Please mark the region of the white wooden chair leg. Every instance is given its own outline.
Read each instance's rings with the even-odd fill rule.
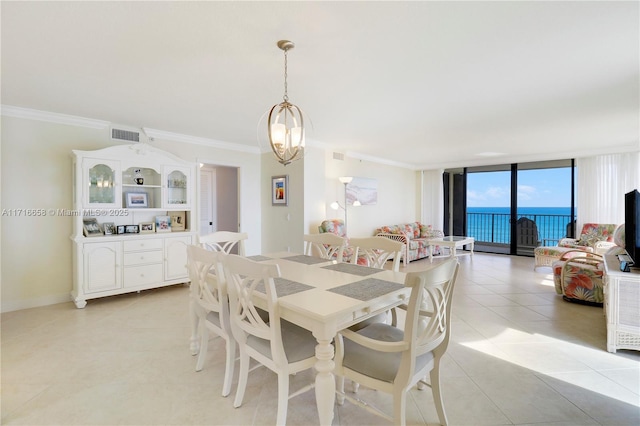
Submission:
[[[237,408],[241,406],[242,404],[248,378],[249,366],[250,359],[248,355],[242,351],[240,351],[240,367],[238,384],[236,392],[234,403],[234,407]]]
[[[223,385],[222,396],[225,397],[229,395],[231,390],[231,386],[233,378],[235,360],[236,348],[236,342],[230,337],[226,342],[226,360],[225,375]]]
[[[279,426],[285,426],[286,422],[288,405],[289,391],[289,375],[285,373],[279,373],[278,376],[278,400],[277,417],[276,424]]]
[[[343,376],[338,376],[336,379],[337,391],[338,389],[337,397],[337,401],[338,405],[343,405],[345,400],[344,391],[344,382],[345,380]]]
[[[406,424],[406,396],[407,392],[399,389],[395,389],[393,397],[394,405],[394,420],[396,425],[405,426]]]
[[[443,426],[447,426],[448,422],[444,408],[440,385],[439,369],[440,367],[440,360],[436,359],[434,367],[430,373],[431,385],[435,406],[440,422]]]
[[[205,319],[202,319],[199,324],[200,342],[199,354],[198,355],[196,367],[196,371],[202,371],[203,367],[207,354],[208,349],[209,333],[208,329],[206,328]]]

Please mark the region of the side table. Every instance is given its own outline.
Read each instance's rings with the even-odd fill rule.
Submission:
[[[640,350],[640,269],[632,268],[631,272],[620,272],[620,263],[616,255],[604,255],[605,273],[603,277],[605,304],[605,309],[607,324],[607,351],[615,353],[619,349]]]
[[[429,247],[429,254],[430,262],[433,262],[433,246],[441,246],[449,248],[451,257],[456,257],[456,248],[461,248],[466,245],[470,245],[470,255],[473,256],[473,251],[475,239],[473,237],[457,236],[447,236],[443,237],[439,237],[431,238],[427,239],[427,243]]]

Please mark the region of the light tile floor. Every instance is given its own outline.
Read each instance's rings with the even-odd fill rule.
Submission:
[[[243,407],[233,409],[233,397],[220,397],[224,365],[222,339],[213,340],[203,372],[194,372],[196,359],[189,354],[188,288],[184,285],[91,301],[81,311],[69,303],[2,314],[1,337],[1,420],[2,424],[47,425],[210,425],[269,425],[275,422],[277,393],[276,376],[264,368],[251,372]],[[443,365],[442,382],[445,405],[450,423],[456,425],[636,425],[640,424],[640,351],[619,351],[616,355],[606,352],[606,327],[602,309],[567,303],[555,294],[549,270],[533,271],[533,258],[480,254],[460,257],[461,269],[454,296],[452,340]],[[430,390],[413,390],[408,405],[408,423],[421,425],[438,423]],[[287,422],[292,425],[318,424],[313,391],[290,400]],[[336,407],[334,425],[375,425],[387,422],[347,403]],[[388,395],[361,388],[362,396],[391,413],[392,401]],[[311,372],[292,377],[292,391],[312,380]],[[410,263],[408,271],[430,267],[427,260]]]

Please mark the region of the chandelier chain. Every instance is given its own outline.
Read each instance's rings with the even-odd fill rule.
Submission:
[[[287,50],[284,50],[284,93],[283,100],[288,103],[288,95],[287,76],[288,76],[287,69],[288,62],[287,58],[288,58],[287,54]]]

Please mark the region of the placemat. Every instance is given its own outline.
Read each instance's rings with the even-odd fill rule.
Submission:
[[[282,278],[274,278],[274,282],[275,284],[277,297],[282,297],[293,294],[308,290],[315,288],[314,287],[301,283]],[[266,295],[266,292],[263,281],[256,286],[256,290]]]
[[[381,272],[381,269],[378,269],[360,265],[348,263],[338,263],[326,266],[322,268],[356,275],[361,276],[366,276],[380,272]]]
[[[259,262],[262,261],[271,260],[271,258],[269,257],[264,256],[260,255],[253,255],[255,256],[251,256],[247,257],[248,259]]]
[[[304,255],[296,255],[292,256],[283,258],[286,260],[302,263],[307,265],[311,265],[321,263],[325,263],[329,261],[330,260],[310,256]]]
[[[366,279],[327,290],[335,293],[363,301],[367,301],[403,288],[403,284],[372,278],[366,278]]]

